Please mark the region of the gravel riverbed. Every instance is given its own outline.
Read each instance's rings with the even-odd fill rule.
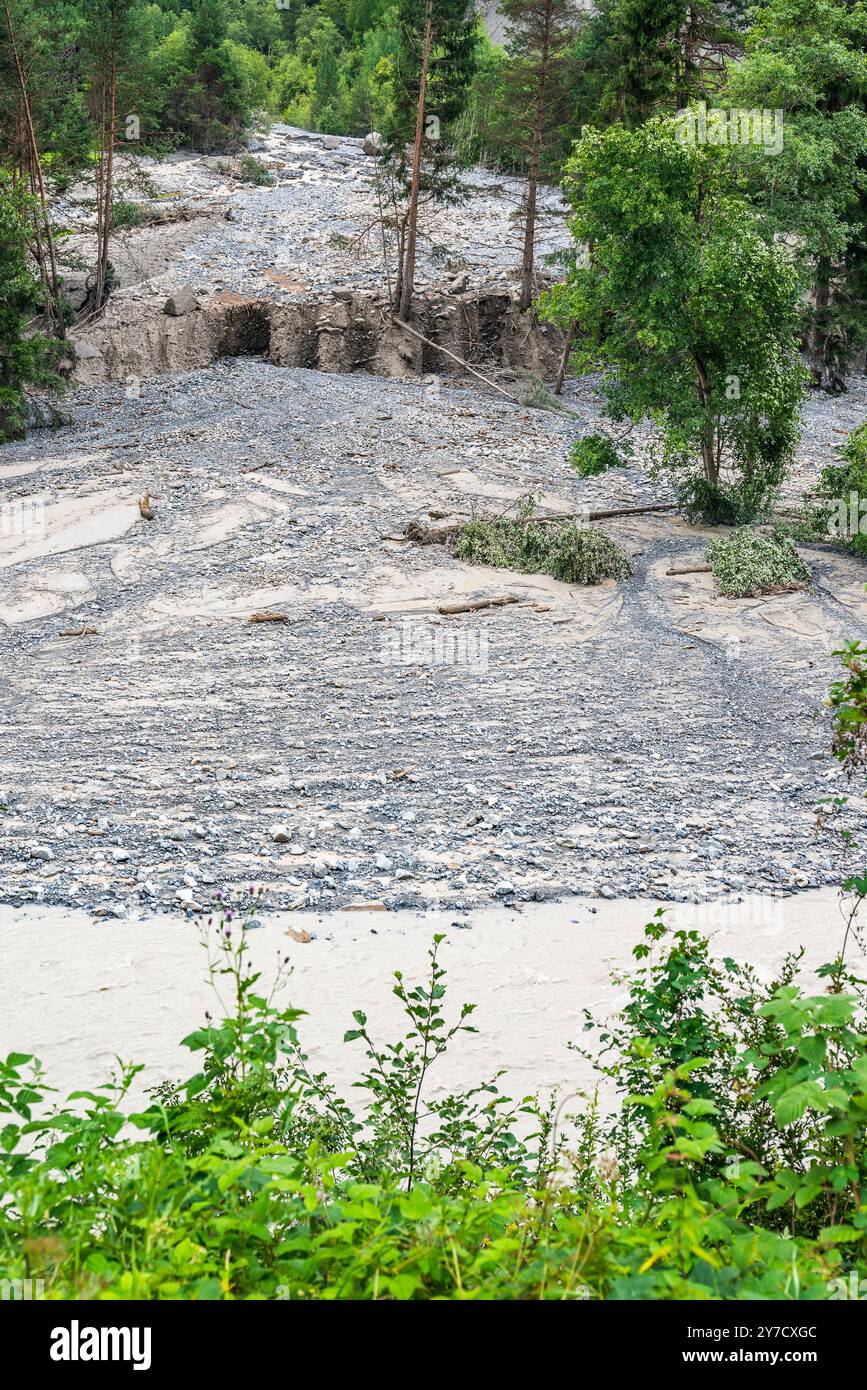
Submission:
[[[419,547],[399,539],[409,518],[502,511],[528,491],[554,512],[668,500],[639,467],[583,483],[565,463],[571,439],[592,427],[601,409],[587,381],[570,387],[567,415],[523,408],[464,388],[280,369],[250,357],[144,383],[132,397],[118,384],[84,388],[71,401],[75,424],[0,450],[0,481],[8,524],[0,541],[0,640],[5,678],[0,700],[0,901],[79,907],[100,918],[164,911],[195,913],[217,888],[256,881],[278,909],[442,909],[458,922],[481,903],[514,905],[573,895],[681,900],[838,884],[847,865],[836,838],[816,831],[816,805],[846,789],[830,756],[822,704],[842,637],[867,637],[866,566],[821,546],[805,551],[817,582],[807,593],[733,602],[715,596],[708,575],[667,576],[671,561],[701,560],[707,535],[663,512],[604,523],[633,556],[633,578],[588,589],[461,564],[441,547]],[[864,380],[844,398],[811,397],[793,487],[800,487],[867,411]],[[450,617],[437,612],[444,602],[506,594],[516,603]],[[854,796],[842,818],[857,829],[863,802]],[[137,499],[150,493],[154,520],[142,518]],[[281,622],[249,622],[259,612],[281,613]]]

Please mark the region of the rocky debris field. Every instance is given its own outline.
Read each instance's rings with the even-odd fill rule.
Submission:
[[[0,899],[81,907],[99,917],[204,907],[216,888],[260,882],[276,908],[441,908],[460,922],[480,903],[520,904],[572,894],[678,900],[839,883],[847,864],[837,841],[814,828],[817,804],[846,790],[828,754],[828,725],[820,712],[840,639],[867,635],[866,566],[823,546],[804,550],[817,582],[805,593],[736,601],[716,597],[708,575],[667,576],[669,565],[701,559],[707,535],[662,512],[604,523],[633,556],[634,577],[586,589],[460,563],[439,546],[414,546],[400,537],[407,520],[501,513],[529,491],[552,513],[668,500],[639,467],[583,483],[565,463],[571,439],[592,427],[601,410],[588,381],[572,385],[565,413],[531,410],[463,388],[278,368],[241,357],[196,373],[157,377],[131,396],[118,384],[83,388],[70,401],[76,424],[0,450],[0,639],[5,680],[0,695]],[[809,399],[797,481],[804,482],[867,410],[863,380],[843,400]],[[440,606],[508,595],[510,605],[444,616]],[[843,818],[854,829],[863,807],[853,798]]]
[[[364,154],[362,139],[320,135],[278,123],[250,143],[250,153],[273,183],[255,187],[244,181],[238,158],[181,151],[165,159],[118,159],[119,188],[147,217],[166,220],[116,234],[112,251],[121,300],[164,296],[183,284],[201,296],[222,292],[267,299],[290,299],[329,292],[335,287],[385,289],[386,282],[374,176],[378,161]],[[519,279],[521,181],[505,174],[475,168],[462,175],[465,197],[458,205],[426,210],[418,248],[417,288],[454,284],[455,288],[508,287]],[[55,216],[78,234],[69,242],[73,256],[86,255],[94,221],[93,190],[81,183],[55,205]],[[540,190],[537,242],[538,263],[568,245],[562,198],[556,189]]]

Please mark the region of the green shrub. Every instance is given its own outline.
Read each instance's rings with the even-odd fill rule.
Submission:
[[[137,227],[147,220],[147,210],[140,205],[124,199],[115,199],[112,206],[112,227],[116,230],[122,230]]]
[[[148,1110],[130,1115],[126,1094],[137,1068],[126,1065],[112,1083],[55,1103],[34,1058],[14,1052],[1,1062],[0,1259],[6,1278],[43,1278],[46,1298],[323,1299],[820,1298],[867,1254],[867,1216],[859,1196],[867,1180],[864,1115],[867,1092],[867,1027],[862,998],[839,958],[825,969],[829,992],[805,995],[797,984],[798,956],[789,957],[778,979],[763,986],[748,967],[713,962],[699,933],[668,930],[660,911],[644,931],[624,1008],[602,1032],[596,1063],[614,1096],[607,1113],[592,1096],[562,1125],[556,1107],[501,1097],[497,1077],[460,1091],[430,1094],[429,1072],[470,1024],[471,1005],[447,1018],[445,977],[435,937],[426,982],[413,986],[394,976],[407,1024],[404,1038],[382,1044],[358,1010],[345,1040],[366,1054],[352,1107],[308,1064],[295,1030],[300,1014],[259,993],[247,956],[245,920],[259,902],[252,889],[245,908],[225,910],[211,928],[211,980],[227,979],[234,1006],[220,1023],[209,1019],[183,1041],[202,1061],[187,1081],[160,1088]]]
[[[23,437],[30,422],[39,415],[39,408],[27,389],[33,387],[54,393],[60,392],[65,384],[55,370],[64,345],[30,329],[30,324],[43,306],[43,292],[32,271],[28,249],[32,231],[30,220],[30,202],[20,185],[15,185],[9,175],[0,169],[0,442]]]
[[[262,162],[250,154],[241,154],[239,161],[239,177],[242,181],[257,186],[270,186],[274,184],[274,179],[272,175]]]
[[[679,509],[691,524],[739,526],[747,525],[766,515],[772,502],[773,490],[759,481],[730,483],[712,482],[701,475],[695,475],[678,483],[675,490]]]
[[[524,573],[546,573],[564,582],[585,585],[596,584],[607,578],[622,579],[631,576],[632,568],[627,552],[598,528],[565,521],[542,524],[534,519],[534,503],[532,497],[521,500],[516,517],[492,520],[472,519],[461,528],[456,541],[456,555],[469,563],[512,569]]]
[[[727,536],[716,538],[708,545],[706,554],[719,592],[734,597],[744,597],[803,588],[809,585],[811,573],[800,557],[793,541],[783,534],[764,535],[744,526]]]
[[[824,505],[820,511],[825,520],[826,536],[830,534],[841,541],[857,554],[867,557],[867,522],[863,533],[861,529],[862,501],[867,512],[867,420],[850,434],[841,450],[842,464],[829,465],[822,471],[816,496]]]
[[[606,436],[595,433],[576,440],[573,444],[570,454],[570,462],[582,478],[601,475],[612,468],[624,466],[624,462],[621,458],[612,440]]]

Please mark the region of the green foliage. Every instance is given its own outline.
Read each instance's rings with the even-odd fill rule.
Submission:
[[[833,655],[841,657],[844,675],[831,686],[827,702],[834,714],[832,749],[836,758],[841,762],[850,778],[854,772],[867,770],[867,646],[857,641],[849,641]]]
[[[240,180],[256,186],[268,186],[273,185],[274,179],[264,164],[253,156],[248,154],[242,154],[238,160]]]
[[[746,60],[730,69],[727,98],[733,105],[782,111],[783,131],[782,149],[771,159],[758,147],[739,147],[738,158],[749,178],[751,191],[771,231],[794,240],[812,286],[811,303],[806,307],[808,351],[814,383],[835,391],[845,389],[845,375],[855,353],[867,342],[867,30],[867,10],[863,4],[834,0],[768,0],[757,9],[747,41]]]
[[[64,384],[55,369],[63,345],[38,332],[30,332],[28,326],[42,306],[42,292],[30,266],[28,252],[31,224],[28,214],[29,203],[21,189],[0,169],[0,442],[23,437],[34,409],[26,390],[31,386],[54,392],[61,390]]]
[[[574,210],[571,228],[577,255],[565,281],[541,297],[541,314],[564,328],[574,320],[578,329],[573,357],[577,369],[603,372],[602,388],[613,420],[650,421],[657,426],[660,446],[657,464],[683,488],[697,473],[718,489],[724,471],[739,494],[741,511],[761,512],[781,482],[796,445],[804,376],[797,353],[799,282],[783,251],[768,242],[753,210],[730,190],[731,167],[723,149],[680,141],[674,123],[654,118],[635,131],[613,126],[603,133],[586,128],[569,165],[565,188]]]
[[[570,452],[570,463],[577,471],[581,477],[590,477],[600,475],[615,467],[620,467],[624,464],[613,441],[607,436],[594,433],[575,441]]]
[[[710,96],[719,82],[719,52],[737,48],[745,4],[703,0],[686,8],[676,0],[601,0],[586,20],[576,48],[576,129],[583,121],[600,127],[616,121],[635,128],[656,113],[670,114],[687,105],[692,98]]]
[[[712,540],[707,548],[707,559],[711,566],[716,585],[720,592],[731,597],[755,596],[763,593],[788,591],[808,587],[811,573],[800,557],[792,538],[779,534],[763,535],[747,526]]]
[[[763,986],[748,966],[711,960],[706,941],[696,932],[669,932],[659,912],[637,947],[626,1003],[613,1022],[600,1031],[594,1060],[613,1100],[608,1110],[594,1097],[562,1125],[556,1107],[501,1097],[496,1078],[465,1090],[429,1095],[429,1072],[470,1026],[471,1005],[448,1017],[441,937],[434,940],[427,979],[416,986],[394,977],[406,1020],[406,1036],[390,1045],[378,1042],[365,1014],[357,1010],[345,1041],[363,1049],[367,1061],[351,1107],[323,1076],[312,1075],[296,1034],[300,1013],[279,1003],[281,977],[266,998],[248,961],[245,922],[258,903],[252,889],[244,904],[227,907],[210,926],[211,976],[231,1001],[221,1022],[209,1018],[184,1040],[201,1064],[184,1082],[161,1088],[146,1111],[130,1114],[128,1092],[138,1068],[125,1065],[112,1082],[56,1102],[34,1058],[14,1052],[0,1062],[1,1166],[4,1200],[0,1210],[0,1253],[6,1277],[41,1277],[47,1299],[314,1299],[819,1298],[865,1254],[867,1048],[863,1002],[839,959],[827,968],[828,993],[805,995],[796,983],[798,957],[789,957],[778,980]]]
[[[675,478],[675,489],[678,505],[685,518],[693,524],[743,526],[761,518],[767,513],[772,495],[764,479],[711,481],[701,474],[694,474],[683,478]]]
[[[596,584],[605,579],[622,579],[631,576],[632,568],[627,553],[598,528],[567,521],[556,521],[543,525],[534,519],[534,501],[530,496],[519,504],[517,517],[487,521],[474,517],[462,527],[457,537],[456,550],[458,557],[470,563],[512,569],[524,573],[545,573],[567,583]]]
[[[867,558],[867,536],[861,528],[865,524],[862,503],[867,503],[867,421],[849,434],[841,452],[843,463],[826,466],[821,473],[815,499],[814,511],[823,522],[826,535],[830,533],[857,554]]]

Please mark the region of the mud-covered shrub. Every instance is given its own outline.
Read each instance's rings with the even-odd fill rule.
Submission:
[[[574,442],[570,454],[570,464],[583,477],[598,476],[616,467],[624,467],[624,462],[611,439],[599,433],[593,433]]]
[[[800,557],[791,538],[778,532],[770,535],[763,535],[748,527],[742,527],[727,536],[716,538],[708,545],[706,554],[717,587],[721,593],[734,597],[755,596],[759,594],[796,590],[809,586],[810,571]]]
[[[534,504],[532,498],[522,500],[516,517],[485,520],[474,516],[459,532],[456,543],[456,555],[469,563],[511,569],[524,573],[545,573],[565,582],[586,585],[596,584],[605,579],[624,579],[632,574],[632,566],[625,550],[598,528],[570,521],[543,523],[534,519]]]

